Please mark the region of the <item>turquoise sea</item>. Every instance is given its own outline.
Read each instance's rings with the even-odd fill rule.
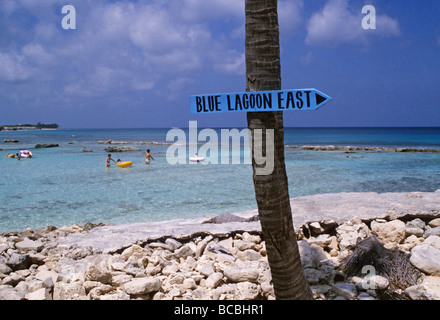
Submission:
[[[169,164],[165,155],[173,141],[166,141],[167,129],[60,129],[35,131],[0,131],[0,178],[0,232],[18,231],[29,228],[103,222],[109,224],[155,221],[197,217],[228,212],[232,213],[256,208],[253,186],[251,164]],[[440,153],[415,152],[359,151],[352,153],[341,151],[309,151],[286,147],[285,151],[290,197],[327,193],[352,192],[392,192],[433,191],[440,188]],[[402,147],[440,149],[440,128],[285,128],[285,146],[322,145],[380,147]],[[113,165],[110,169],[104,166],[107,153],[104,149],[110,146],[96,142],[109,139],[128,141],[150,141],[148,145],[129,144],[142,150],[111,154],[115,160],[133,161],[133,167],[123,169]],[[33,153],[33,159],[14,160],[3,157],[7,153],[16,153],[25,148]],[[144,161],[146,149],[150,149],[156,161],[147,166]],[[35,149],[35,144],[60,144],[55,148]],[[5,143],[4,139],[19,140],[19,143]],[[89,153],[82,153],[84,146],[94,151]],[[198,148],[202,147],[205,142],[200,142]]]

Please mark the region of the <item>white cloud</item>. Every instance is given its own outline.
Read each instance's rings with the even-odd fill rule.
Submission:
[[[400,33],[398,21],[386,15],[380,14],[376,15],[376,30],[364,30],[361,25],[363,16],[361,12],[361,7],[354,9],[349,6],[349,0],[329,0],[321,12],[313,14],[310,19],[307,26],[307,31],[306,44],[313,45],[336,46],[343,43],[367,43],[370,35],[378,35],[382,37],[390,37],[399,35]]]
[[[25,58],[21,55],[16,53],[4,53],[0,52],[0,81],[11,82],[22,81],[27,80],[32,76],[32,71],[26,64]]]
[[[382,37],[391,37],[400,35],[400,29],[398,21],[386,15],[377,15],[377,29]]]
[[[77,30],[62,30],[61,25],[61,6],[58,0],[42,0],[37,3],[33,0],[2,0],[0,4],[0,15],[12,24],[2,36],[2,42],[9,41],[10,49],[6,46],[0,52],[0,81],[36,80],[43,75],[47,79],[56,79],[56,83],[50,84],[52,89],[62,94],[91,97],[101,96],[121,90],[150,91],[166,90],[166,86],[160,89],[158,83],[170,83],[169,77],[176,79],[186,79],[174,84],[181,89],[174,92],[183,92],[183,88],[190,85],[195,70],[203,69],[220,73],[237,74],[244,74],[244,54],[235,48],[237,38],[230,42],[231,36],[237,30],[242,30],[244,39],[244,1],[232,0],[171,0],[131,1],[83,0],[70,2],[76,7],[77,21]],[[21,25],[13,19],[12,14],[21,11],[22,18]],[[287,4],[288,11],[293,13],[293,7]]]
[[[155,87],[155,82],[153,81],[138,81],[132,80],[131,83],[132,88],[135,90],[142,90],[140,91],[150,90]]]
[[[184,19],[196,21],[207,20],[215,20],[222,19],[220,20],[242,18],[244,22],[244,1],[242,0],[178,0],[176,8],[178,9],[179,13]]]
[[[245,75],[246,71],[245,66],[245,54],[236,50],[230,50],[226,52],[219,51],[219,53],[214,53],[216,56],[215,60],[217,62],[214,66],[215,70],[225,74],[240,75]]]
[[[22,49],[23,55],[25,56],[28,61],[32,61],[33,64],[42,65],[52,65],[56,58],[53,54],[47,52],[45,48],[40,44],[36,43],[26,44]]]
[[[288,1],[284,0],[278,2],[278,16],[280,31],[280,35],[285,35],[289,36],[293,35],[296,30],[301,24],[303,21],[302,14],[303,16],[303,10],[304,4],[303,0],[292,0]]]
[[[178,99],[183,90],[188,86],[193,84],[194,80],[188,77],[182,77],[180,78],[174,79],[170,81],[170,82],[167,86],[167,91],[166,98],[168,101],[172,101]]]

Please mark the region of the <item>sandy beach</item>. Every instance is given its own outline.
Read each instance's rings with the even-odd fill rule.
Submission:
[[[175,300],[245,300],[274,299],[269,266],[259,224],[256,220],[257,209],[227,216],[241,221],[222,223],[206,223],[217,216],[149,223],[110,225],[90,224],[47,228],[6,233],[0,235],[0,299],[37,300],[130,300],[134,299]],[[298,237],[302,264],[315,298],[319,300],[347,299],[352,300],[384,299],[384,290],[405,299],[440,299],[440,189],[435,192],[388,193],[354,193],[326,194],[293,198],[291,202],[294,224]],[[366,290],[362,277],[346,276],[339,269],[342,261],[356,250],[357,240],[366,238],[375,235],[387,249],[398,249],[408,255],[420,274],[418,282],[407,288],[395,290],[392,281],[378,275],[376,281],[381,287]]]

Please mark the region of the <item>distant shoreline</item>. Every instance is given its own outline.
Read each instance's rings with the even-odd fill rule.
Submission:
[[[440,149],[418,148],[401,147],[397,148],[377,147],[368,147],[346,146],[322,145],[308,145],[300,146],[286,145],[285,148],[294,148],[309,151],[344,151],[348,153],[359,151],[373,151],[378,152],[382,151],[395,152],[425,152],[436,153],[440,152]]]
[[[51,128],[21,128],[19,129],[16,128],[12,129],[0,129],[0,131],[29,131],[46,130],[57,130],[59,129]]]
[[[31,124],[27,124],[7,125],[0,125],[0,131],[19,131],[38,130],[55,130],[59,128],[59,125],[55,123],[51,124],[46,124],[38,123],[35,125]]]

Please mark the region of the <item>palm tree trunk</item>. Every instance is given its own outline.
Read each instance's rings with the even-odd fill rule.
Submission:
[[[265,240],[275,294],[277,299],[312,299],[312,293],[303,272],[292,219],[286,171],[284,157],[284,139],[283,112],[248,112],[247,116],[248,128],[250,133],[254,188],[263,235]],[[245,0],[246,26],[246,91],[281,90],[281,77],[279,37],[277,7],[277,0]],[[265,175],[258,175],[256,169],[262,166],[255,161],[254,152],[257,145],[255,132],[256,129],[264,131],[271,128],[274,132],[274,168],[272,173]],[[266,140],[263,135],[262,144],[263,150],[267,150],[266,145]]]

